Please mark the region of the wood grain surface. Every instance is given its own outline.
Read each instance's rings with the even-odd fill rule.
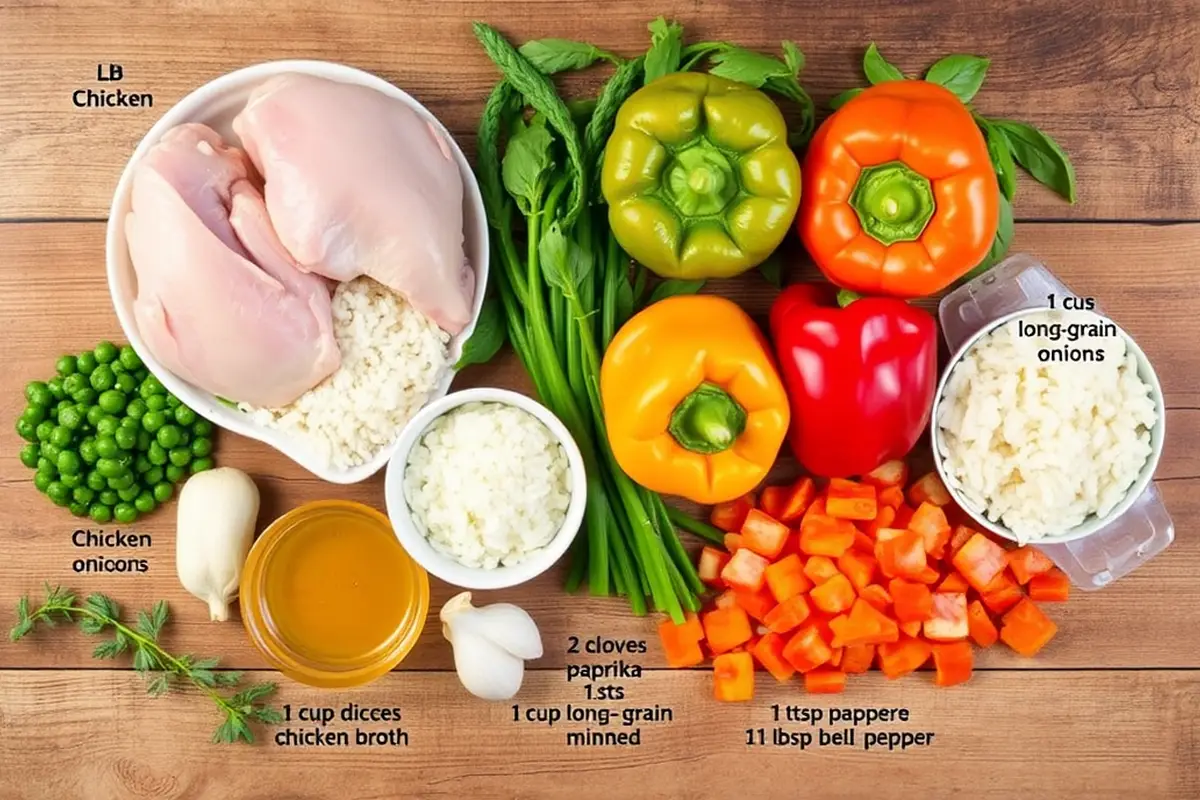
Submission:
[[[1016,250],[1037,254],[1077,293],[1091,295],[1136,338],[1156,366],[1166,395],[1168,437],[1156,478],[1178,532],[1173,547],[1117,585],[1048,608],[1061,633],[1036,660],[1020,659],[1001,646],[978,654],[979,671],[968,686],[938,691],[925,674],[890,683],[877,675],[852,680],[846,695],[824,700],[761,676],[753,704],[714,703],[708,670],[666,670],[651,619],[633,618],[623,601],[563,595],[561,568],[521,588],[484,594],[483,602],[512,601],[528,609],[542,627],[547,655],[530,665],[519,711],[595,707],[563,667],[614,658],[567,653],[568,636],[645,640],[649,652],[626,659],[646,670],[640,678],[597,682],[624,687],[628,698],[612,708],[670,707],[674,721],[642,724],[641,745],[569,746],[566,734],[589,725],[512,722],[512,706],[474,701],[454,677],[451,651],[433,622],[400,670],[363,689],[322,693],[283,679],[278,701],[293,708],[400,707],[408,746],[290,747],[267,738],[256,746],[217,746],[206,741],[218,720],[211,702],[190,693],[147,699],[140,678],[122,664],[96,662],[79,631],[41,632],[17,644],[0,641],[0,800],[144,798],[290,800],[453,796],[615,798],[1007,798],[1195,800],[1200,794],[1200,424],[1200,1],[1083,0],[782,2],[722,0],[509,2],[196,0],[0,0],[0,273],[4,353],[0,382],[0,421],[17,417],[24,382],[48,375],[58,355],[122,337],[104,283],[104,220],[117,177],[141,135],[171,104],[203,82],[242,65],[278,58],[334,59],[376,72],[414,94],[444,121],[470,153],[482,100],[498,76],[470,36],[470,20],[488,20],[518,40],[549,35],[585,39],[626,54],[645,50],[647,20],[660,13],[683,21],[691,39],[726,39],[766,50],[793,38],[809,57],[802,81],[820,102],[861,80],[858,63],[868,40],[911,75],[947,52],[974,52],[993,60],[977,105],[984,114],[1028,120],[1051,132],[1074,157],[1080,198],[1073,207],[1026,179],[1018,190]],[[71,563],[86,554],[69,543],[78,522],[37,493],[15,454],[21,442],[6,422],[0,429],[0,631],[8,628],[15,599],[47,581],[110,593],[130,609],[169,599],[174,617],[164,640],[172,649],[222,657],[224,664],[273,680],[237,622],[210,624],[202,604],[181,591],[174,573],[173,506],[134,526],[153,536],[147,575],[78,575]],[[253,474],[263,490],[262,523],[307,500],[340,496],[383,508],[382,475],[350,488],[322,483],[263,445],[223,433],[216,457]],[[907,708],[910,722],[857,727],[855,747],[748,747],[745,730],[816,732],[816,727],[772,720],[773,703],[828,709]],[[97,63],[123,66],[122,89],[153,92],[154,108],[85,110],[70,105],[74,89],[97,88]],[[513,357],[462,373],[455,384],[530,388]],[[762,321],[775,290],[751,275],[718,286]],[[934,732],[932,743],[898,752],[861,749],[867,732]],[[787,267],[791,280],[814,275],[798,254]],[[455,590],[433,580],[434,610]]]

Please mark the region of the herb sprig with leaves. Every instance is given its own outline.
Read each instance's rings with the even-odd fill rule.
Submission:
[[[243,673],[235,671],[218,671],[219,659],[170,654],[158,641],[169,616],[168,603],[159,600],[150,611],[139,611],[136,622],[131,626],[122,622],[120,605],[105,594],[93,593],[81,602],[71,590],[46,585],[46,599],[34,609],[30,596],[21,596],[17,606],[17,622],[10,632],[10,639],[15,642],[30,634],[39,626],[54,627],[58,622],[77,623],[85,634],[109,637],[94,647],[93,656],[99,659],[112,659],[127,653],[132,654],[132,667],[145,678],[147,691],[152,696],[159,696],[184,684],[190,684],[212,699],[224,715],[224,720],[212,735],[213,742],[230,743],[238,741],[254,742],[251,722],[274,724],[283,721],[279,711],[261,702],[277,690],[273,682],[254,684],[232,695],[223,694],[219,689],[236,687],[241,681]]]

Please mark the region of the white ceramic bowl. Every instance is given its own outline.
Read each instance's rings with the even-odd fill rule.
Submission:
[[[386,474],[385,491],[387,512],[397,537],[409,555],[431,574],[452,585],[469,589],[499,589],[523,583],[545,572],[564,554],[578,533],[583,519],[586,502],[587,485],[583,462],[578,446],[560,420],[545,407],[525,395],[502,389],[476,388],[451,393],[429,404],[411,420],[402,433]],[[433,548],[415,523],[403,489],[403,479],[412,450],[435,419],[457,407],[470,402],[495,402],[523,409],[545,424],[562,446],[568,460],[571,497],[563,524],[549,544],[519,564],[489,570],[465,566]]]
[[[471,323],[449,343],[449,363],[457,363],[463,344],[473,331],[481,306],[489,268],[488,228],[479,187],[465,156],[441,123],[414,98],[381,78],[348,66],[323,61],[285,60],[259,64],[228,73],[198,88],[169,109],[152,127],[135,150],[118,182],[109,215],[106,240],[107,279],[113,303],[125,337],[140,357],[169,390],[198,413],[216,425],[270,445],[318,477],[334,483],[353,484],[371,476],[386,464],[395,450],[395,444],[384,448],[366,463],[345,471],[329,467],[297,437],[256,424],[249,416],[218,401],[215,396],[188,383],[164,368],[151,354],[138,333],[132,305],[136,294],[136,277],[130,261],[124,231],[124,219],[129,210],[133,167],[168,129],[183,123],[196,122],[207,124],[232,143],[240,142],[231,129],[232,120],[242,109],[251,91],[270,76],[287,72],[301,72],[343,82],[368,86],[404,103],[435,125],[450,144],[463,181],[464,250],[476,273],[476,292]],[[434,401],[447,393],[455,372],[449,368],[429,398]]]
[[[1157,420],[1151,432],[1151,453],[1136,479],[1120,502],[1102,517],[1091,515],[1079,525],[1063,533],[1031,540],[1033,544],[1044,545],[1064,543],[1085,537],[1104,528],[1125,513],[1150,484],[1162,453],[1165,431],[1165,404],[1160,383],[1147,357],[1138,345],[1120,326],[1116,326],[1119,334],[1136,357],[1139,377],[1151,387],[1151,396],[1155,404]],[[982,509],[971,503],[963,494],[956,479],[947,472],[944,462],[942,429],[937,424],[942,399],[952,371],[958,366],[967,352],[986,335],[1011,321],[1029,315],[1044,313],[1050,309],[1043,307],[1022,309],[995,319],[968,339],[951,358],[938,385],[933,406],[931,429],[932,445],[936,469],[955,502],[981,526],[998,535],[1015,542],[1018,538],[1009,528],[988,518]],[[1105,316],[1104,321],[1113,322]]]

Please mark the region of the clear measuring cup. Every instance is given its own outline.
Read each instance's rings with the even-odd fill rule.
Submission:
[[[1164,550],[1174,540],[1174,524],[1152,480],[1124,513],[1086,536],[1061,543],[1037,544],[1069,577],[1073,584],[1085,590],[1100,589],[1137,568]],[[975,334],[995,320],[1023,309],[1049,307],[1049,296],[1078,297],[1040,261],[1028,254],[1015,254],[991,270],[946,295],[939,304],[939,317],[942,331],[952,354]]]

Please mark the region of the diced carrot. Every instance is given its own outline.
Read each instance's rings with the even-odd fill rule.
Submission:
[[[774,632],[768,632],[760,638],[751,651],[756,660],[779,682],[786,682],[794,675],[795,669],[784,657],[783,652],[786,642],[786,638]]]
[[[726,550],[731,554],[735,553],[739,549],[743,546],[743,536],[739,533],[725,533],[723,539]]]
[[[987,648],[994,645],[998,638],[998,630],[981,601],[973,599],[968,606],[968,622],[970,638],[981,648]]]
[[[885,540],[877,540],[875,553],[881,572],[888,577],[916,578],[922,574],[928,564],[922,535],[911,531],[906,531],[902,535]]]
[[[880,644],[877,649],[880,670],[890,679],[895,679],[911,673],[921,667],[929,659],[932,649],[930,644],[920,639],[906,637],[895,642]]]
[[[970,642],[964,641],[949,643],[941,643],[933,645],[933,658],[935,669],[934,684],[940,687],[946,687],[964,683],[970,679],[973,669],[973,650]]]
[[[1056,634],[1057,628],[1054,622],[1048,619],[1032,599],[1024,598],[1003,616],[999,638],[1015,651],[1024,656],[1031,657],[1041,650]]]
[[[941,559],[945,548],[950,539],[951,529],[942,508],[931,503],[925,502],[918,507],[908,525],[908,529],[921,534],[923,539],[926,552],[934,558]]]
[[[958,552],[965,543],[979,532],[966,525],[960,525],[953,529],[948,549],[950,557]]]
[[[874,659],[876,646],[868,644],[846,646],[843,650],[841,669],[848,674],[855,673],[864,673],[869,670]]]
[[[804,674],[804,681],[806,692],[813,694],[831,694],[844,692],[846,684],[846,673],[842,670],[825,667],[820,667],[812,670]]]
[[[925,584],[910,582],[896,577],[889,582],[888,589],[894,603],[894,613],[897,620],[902,623],[913,621],[920,623],[931,618],[933,614],[933,595]]]
[[[879,611],[886,612],[891,605],[893,600],[888,592],[883,586],[876,584],[871,584],[859,591],[860,597]]]
[[[951,571],[937,586],[935,591],[940,592],[951,592],[966,593],[970,587],[966,580],[961,574],[956,571]]]
[[[809,558],[804,568],[805,575],[812,581],[814,585],[819,585],[827,580],[840,573],[833,559],[827,556],[814,556]]]
[[[829,484],[826,496],[826,512],[828,516],[843,519],[868,521],[875,518],[877,511],[876,490],[874,486],[834,477]]]
[[[769,560],[774,559],[781,551],[790,532],[788,527],[765,513],[757,509],[753,509],[749,513],[741,529],[742,542],[743,546],[761,555]]]
[[[813,584],[804,571],[804,563],[799,555],[791,554],[768,566],[765,571],[765,580],[767,585],[777,602],[785,602],[795,595],[802,594],[810,590]]]
[[[728,608],[738,606],[736,592],[732,589],[727,589],[715,598],[714,603],[714,608]]]
[[[827,662],[827,666],[835,668],[840,668],[844,654],[844,648],[840,647],[836,648],[832,648],[832,655],[829,661]]]
[[[770,631],[780,634],[786,633],[796,628],[808,618],[811,612],[808,601],[804,595],[799,594],[778,605],[764,616],[763,623]]]
[[[828,662],[832,655],[832,650],[829,645],[822,637],[816,625],[808,625],[797,632],[790,638],[783,652],[785,659],[800,672],[807,672]]]
[[[889,541],[905,534],[908,532],[906,528],[884,527],[876,531],[875,542]]]
[[[705,640],[714,654],[719,654],[730,650],[749,641],[752,636],[751,624],[748,616],[742,608],[736,605],[728,608],[720,608],[704,613],[701,618],[705,634]]]
[[[1054,568],[1054,562],[1040,550],[1032,546],[1026,545],[1014,549],[1007,552],[1008,565],[1019,585],[1027,585],[1033,577],[1047,572]]]
[[[759,621],[763,621],[769,612],[777,606],[777,601],[765,583],[760,589],[754,592],[743,590],[734,590],[736,601],[747,613],[752,618]]]
[[[917,582],[930,586],[937,584],[942,578],[942,574],[933,565],[927,565],[924,570],[912,578]]]
[[[722,580],[732,588],[755,592],[761,588],[765,580],[765,570],[769,563],[767,559],[747,548],[739,548],[732,556],[728,564],[722,569],[721,576]]]
[[[811,477],[801,477],[787,491],[784,501],[777,519],[785,523],[790,524],[802,518],[804,514],[812,503],[815,495],[815,487]]]
[[[963,576],[972,587],[981,592],[1000,574],[1007,568],[1007,560],[1005,550],[982,534],[977,532],[953,555],[952,564]]]
[[[705,545],[701,550],[697,565],[697,572],[702,581],[711,586],[720,587],[725,584],[720,577],[720,572],[730,559],[730,554],[714,547]]]
[[[918,506],[924,502],[929,502],[939,506],[945,506],[951,502],[951,497],[940,478],[936,472],[929,472],[910,486],[907,495],[909,502],[914,506]]]
[[[915,513],[915,509],[906,503],[896,507],[896,515],[892,526],[899,528],[906,529]]]
[[[877,644],[896,641],[899,637],[899,629],[897,623],[860,597],[854,603],[849,614],[840,615],[830,621],[829,626],[833,635],[832,646],[848,646],[856,644]]]
[[[883,528],[892,527],[896,516],[896,510],[889,506],[879,506],[875,518],[867,523],[863,528],[865,533],[873,539],[877,537],[878,531]]]
[[[715,700],[728,702],[752,701],[754,692],[754,663],[751,654],[747,652],[719,654],[713,660],[714,694]]]
[[[698,616],[693,613],[687,613],[683,624],[678,625],[668,618],[658,625],[658,630],[667,664],[672,667],[686,667],[698,665],[704,661],[704,656],[699,643],[704,637],[704,631]]]
[[[837,559],[837,567],[840,572],[847,577],[856,591],[870,584],[875,574],[877,563],[872,555],[855,550],[851,550],[843,554]]]
[[[1004,570],[986,587],[980,593],[980,597],[984,605],[992,612],[998,614],[1006,612],[1019,602],[1023,596],[1021,588],[1009,575],[1008,571]]]
[[[903,488],[897,485],[880,489],[877,500],[879,505],[889,507],[896,511],[905,504],[905,498]]]
[[[1043,602],[1064,602],[1068,600],[1070,591],[1070,582],[1066,574],[1057,568],[1052,568],[1051,570],[1034,576],[1029,582],[1027,589],[1029,597],[1034,601]]]
[[[805,519],[801,524],[800,539],[801,552],[811,555],[821,555],[836,558],[848,550],[853,544],[857,530],[851,521],[825,516],[813,516]]]
[[[787,488],[781,485],[764,487],[759,494],[759,508],[774,520],[779,520],[782,507],[786,498]]]
[[[802,528],[805,522],[812,517],[826,516],[825,500],[823,496],[817,496],[812,501],[801,517],[800,526]]]
[[[862,482],[882,489],[890,487],[903,487],[908,477],[908,465],[903,460],[891,460],[862,476]]]
[[[924,622],[924,637],[934,641],[952,641],[969,638],[969,625],[967,615],[967,601],[966,594],[937,592],[932,595],[932,613],[929,619]]]
[[[710,523],[719,529],[728,532],[736,532],[740,530],[749,512],[755,505],[755,496],[751,493],[732,501],[715,505],[710,514]]]
[[[846,576],[840,573],[809,591],[809,597],[814,605],[821,610],[831,614],[836,614],[849,609],[853,604],[857,596],[854,587]]]

